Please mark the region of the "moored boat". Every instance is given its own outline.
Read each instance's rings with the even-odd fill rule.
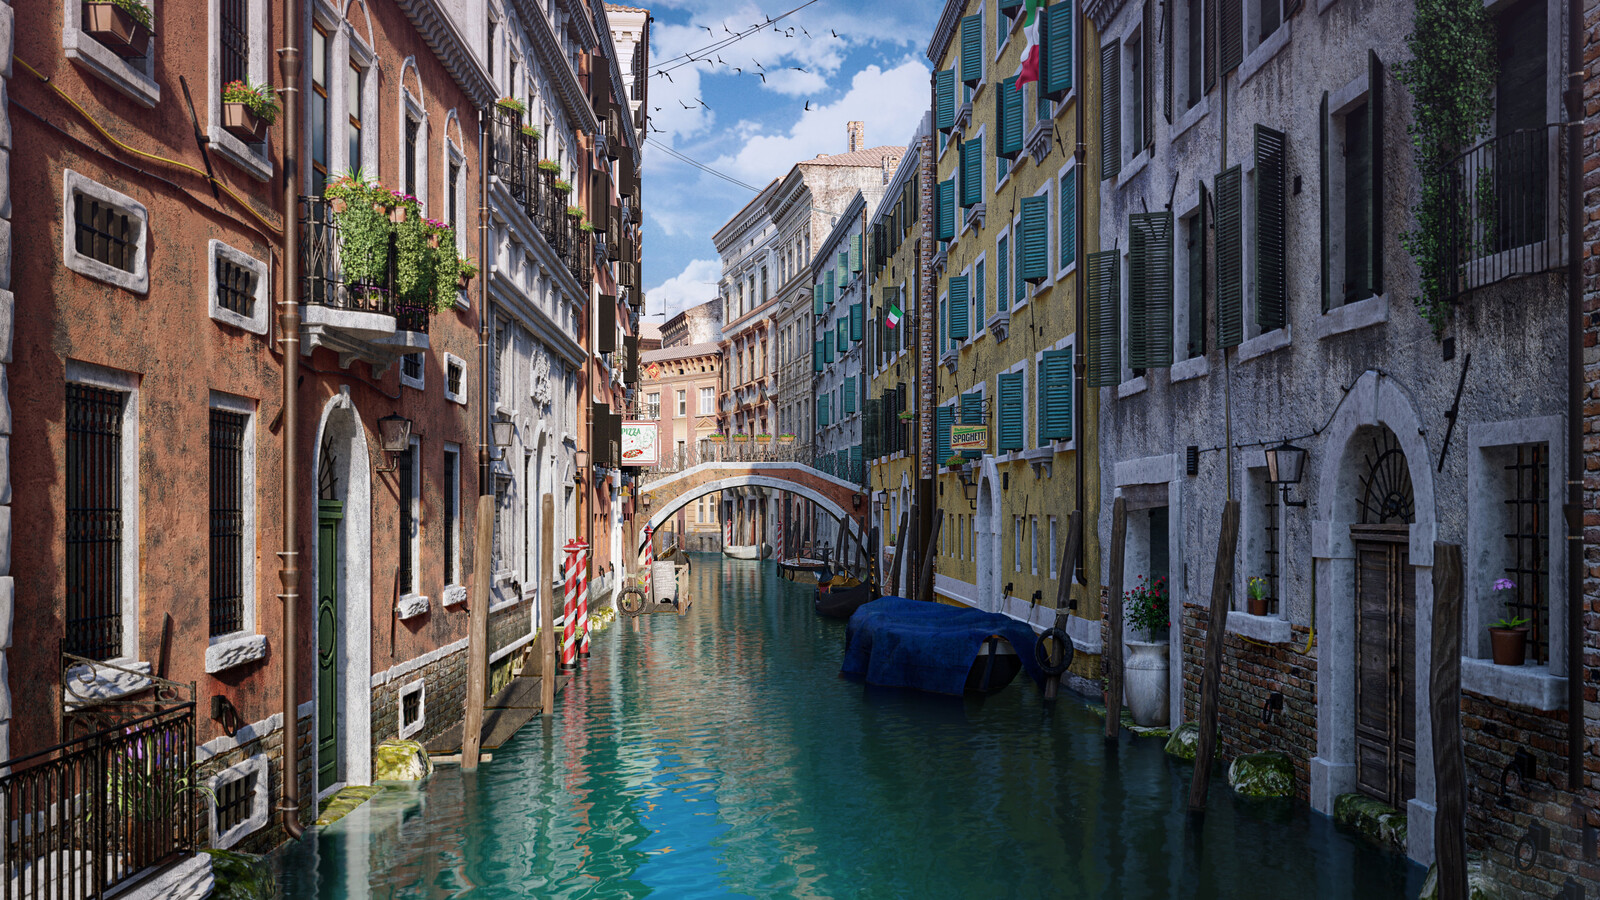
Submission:
[[[876,598],[871,585],[840,575],[835,575],[831,581],[820,582],[816,590],[814,605],[817,613],[830,618],[849,619],[857,609]]]
[[[723,550],[724,555],[730,558],[750,560],[765,559],[771,552],[771,545],[765,543],[746,545],[724,545]]]
[[[799,581],[803,578],[810,579],[819,578],[827,569],[827,563],[820,559],[799,556],[780,560],[776,563],[780,577],[792,581]]]

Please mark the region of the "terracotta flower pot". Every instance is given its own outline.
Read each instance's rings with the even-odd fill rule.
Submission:
[[[399,205],[390,210],[389,215],[391,222],[396,225],[401,224],[406,220],[407,210],[405,206]]]
[[[440,236],[436,233],[430,233],[428,238],[430,249],[438,249],[440,242]]]
[[[244,103],[224,101],[222,111],[224,129],[246,143],[259,143],[265,140],[267,128],[266,122],[249,109]]]
[[[87,2],[82,5],[82,28],[98,41],[120,57],[127,59],[144,57],[148,55],[152,33],[150,29],[140,24],[125,10],[109,2]]]
[[[1264,597],[1249,597],[1247,603],[1247,610],[1250,615],[1255,616],[1266,616],[1268,613],[1268,599]]]
[[[1526,646],[1528,630],[1525,626],[1513,629],[1501,628],[1490,628],[1492,655],[1494,664],[1505,666],[1522,666],[1526,658]]]
[[[330,202],[332,211],[336,214],[344,213],[347,207],[347,203],[343,197],[335,197]]]

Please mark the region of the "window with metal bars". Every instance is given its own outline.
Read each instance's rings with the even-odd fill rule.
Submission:
[[[1262,576],[1266,583],[1266,596],[1269,614],[1278,615],[1280,606],[1278,537],[1279,533],[1279,508],[1280,494],[1272,490],[1269,483],[1267,494],[1268,499],[1263,505],[1263,539],[1264,543],[1262,556],[1264,564]]]
[[[234,81],[246,81],[248,76],[249,45],[248,16],[249,0],[220,0],[218,34],[221,77],[224,85]]]
[[[446,584],[458,584],[460,580],[458,555],[460,495],[460,452],[453,448],[447,448],[444,452],[444,489],[443,493],[444,507],[444,575]]]
[[[421,381],[423,377],[423,362],[421,353],[410,353],[402,355],[402,373],[405,377],[414,381]]]
[[[402,730],[408,728],[418,721],[422,712],[422,690],[413,690],[401,696],[401,709],[400,726]]]
[[[244,628],[244,440],[248,418],[245,414],[213,408],[210,417],[210,584],[209,633],[213,636],[230,634]]]
[[[75,246],[79,254],[127,272],[135,272],[136,262],[138,225],[135,216],[124,210],[80,192],[73,194],[74,206]]]
[[[1524,618],[1528,620],[1528,656],[1539,665],[1549,662],[1549,616],[1547,607],[1549,576],[1549,444],[1531,443],[1511,447],[1510,461],[1505,467],[1510,495],[1506,498],[1508,531],[1505,537],[1509,544],[1505,575],[1516,587],[1495,593],[1506,598],[1506,618]]]
[[[456,396],[462,396],[463,390],[464,366],[452,360],[447,362],[447,385],[446,389],[448,394]]]
[[[219,834],[227,832],[248,821],[252,815],[255,798],[258,772],[251,771],[241,777],[219,784],[215,790],[216,804],[216,826]]]
[[[398,531],[399,552],[398,563],[398,587],[401,594],[414,593],[414,574],[413,539],[416,532],[416,519],[414,507],[416,494],[416,449],[413,445],[397,455],[396,462],[398,477],[398,496],[399,500]]]
[[[246,317],[254,316],[254,303],[256,287],[256,276],[253,271],[218,254],[215,258],[218,306]]]
[[[66,596],[65,651],[93,659],[109,659],[122,654],[122,564],[121,427],[126,393],[86,385],[68,384],[66,401],[65,490],[65,564]]]

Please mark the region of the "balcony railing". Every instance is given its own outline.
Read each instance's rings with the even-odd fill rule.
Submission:
[[[400,301],[396,283],[397,261],[396,242],[392,234],[379,261],[363,261],[360,267],[349,267],[354,260],[343,259],[338,221],[331,201],[324,197],[301,196],[302,260],[301,299],[306,304],[393,316],[399,331],[428,332],[429,312],[426,308]],[[379,274],[365,279],[347,278],[344,272],[354,268]]]
[[[531,143],[521,132],[522,113],[496,105],[492,107],[489,120],[490,154],[490,174],[500,180],[516,200],[526,200],[531,180],[532,168],[536,160],[529,151]]]
[[[1564,221],[1564,196],[1573,187],[1566,183],[1566,150],[1559,123],[1539,128],[1515,131],[1493,137],[1462,154],[1438,173],[1445,181],[1446,193],[1434,217],[1441,223],[1442,239],[1432,272],[1441,300],[1454,300],[1471,291],[1510,279],[1553,270],[1565,262],[1563,232],[1572,224]]]

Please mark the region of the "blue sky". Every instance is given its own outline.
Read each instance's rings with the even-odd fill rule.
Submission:
[[[713,298],[720,267],[710,236],[754,196],[754,192],[676,159],[661,148],[669,148],[739,182],[759,187],[784,174],[798,160],[846,150],[846,121],[864,120],[868,146],[907,142],[927,106],[929,86],[925,49],[943,4],[935,0],[818,0],[772,26],[712,52],[710,61],[689,62],[681,55],[703,56],[700,49],[795,8],[806,0],[723,2],[716,0],[669,0],[648,5],[653,15],[651,72],[670,70],[650,78],[650,123],[643,164],[646,219],[643,272],[650,321]]]

